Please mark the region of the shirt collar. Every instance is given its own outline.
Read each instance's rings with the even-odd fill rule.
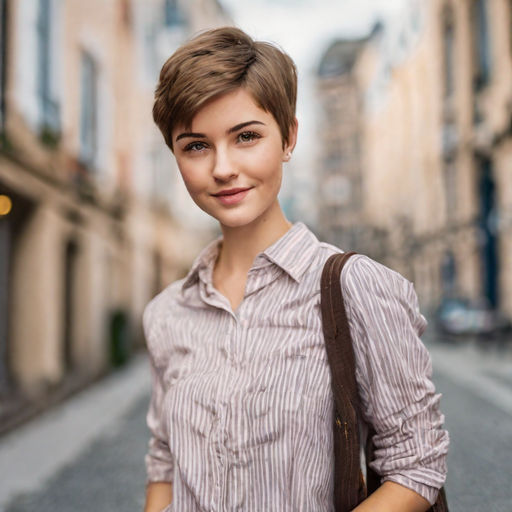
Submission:
[[[189,272],[186,277],[182,285],[182,289],[185,289],[191,286],[197,282],[199,278],[199,274],[200,270],[213,266],[218,254],[220,244],[222,241],[222,237],[218,237],[218,238],[209,243],[199,254],[194,261]]]
[[[296,222],[283,236],[259,255],[266,258],[281,268],[292,277],[295,281],[299,282],[302,276],[311,263],[313,254],[316,249],[319,242],[315,236],[307,227],[303,222]]]
[[[269,261],[282,269],[296,281],[299,282],[302,276],[310,264],[314,252],[318,244],[318,240],[303,222],[296,222],[292,226],[285,234],[256,257],[254,265],[257,266],[257,261],[263,259]],[[191,268],[182,285],[182,289],[188,288],[198,281],[200,270],[213,266],[217,257],[222,237],[219,237],[206,246],[197,257],[194,261]]]

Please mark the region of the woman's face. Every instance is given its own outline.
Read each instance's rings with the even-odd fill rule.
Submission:
[[[290,129],[290,143],[283,148],[281,133],[273,116],[259,107],[249,92],[241,88],[208,102],[194,117],[190,129],[178,126],[173,131],[172,136],[175,156],[186,187],[192,198],[198,206],[226,227],[240,227],[264,218],[266,213],[275,209],[282,178],[282,162],[289,160],[296,138],[296,124]]]

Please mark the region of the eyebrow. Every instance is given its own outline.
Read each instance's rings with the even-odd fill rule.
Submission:
[[[237,125],[236,125],[228,130],[228,134],[235,132],[243,128],[253,124],[261,125],[265,126],[265,123],[256,120],[252,120],[250,121],[244,122]]]
[[[227,132],[229,134],[233,133],[243,128],[254,124],[261,125],[265,126],[265,123],[255,120],[244,122],[236,125],[230,128]],[[184,132],[176,137],[175,142],[179,141],[180,139],[187,138],[206,138],[206,135],[202,133],[190,132]]]

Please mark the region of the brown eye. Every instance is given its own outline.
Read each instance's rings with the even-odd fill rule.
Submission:
[[[184,147],[184,151],[187,152],[196,152],[204,150],[207,147],[205,143],[201,142],[193,142],[188,144]]]
[[[258,133],[248,131],[250,132],[243,132],[238,135],[238,141],[244,143],[252,142],[254,140],[261,137],[257,134]]]

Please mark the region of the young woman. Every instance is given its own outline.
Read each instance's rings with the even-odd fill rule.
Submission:
[[[219,221],[223,235],[201,251],[187,276],[167,287],[147,305],[144,315],[144,326],[151,362],[153,389],[147,420],[151,435],[146,461],[147,473],[146,511],[298,511],[325,512],[333,510],[332,396],[320,314],[320,277],[325,260],[340,249],[319,241],[303,223],[291,224],[283,214],[277,198],[281,183],[283,162],[290,160],[297,136],[296,103],[296,69],[291,59],[274,45],[255,41],[237,28],[220,28],[200,34],[177,50],[163,66],[155,98],[153,116],[175,158],[188,192],[200,208]],[[356,255],[345,266],[341,280],[356,358],[356,374],[364,416],[375,428],[376,458],[371,466],[382,476],[383,486],[354,510],[363,511],[426,511],[434,501],[446,475],[445,458],[449,441],[432,382],[430,358],[419,337],[426,325],[410,281],[363,255]]]

